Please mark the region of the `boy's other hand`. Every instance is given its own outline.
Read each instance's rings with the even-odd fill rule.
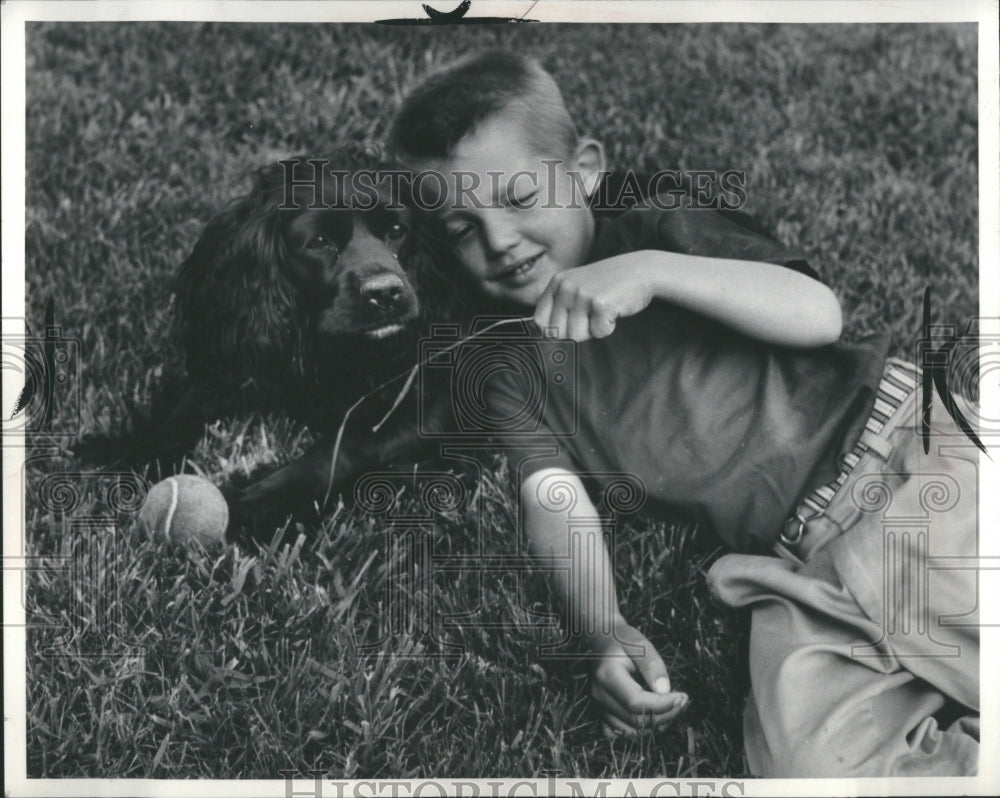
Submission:
[[[664,726],[673,721],[688,704],[688,696],[684,693],[672,692],[666,665],[653,646],[641,632],[623,621],[616,624],[614,635],[600,651],[593,673],[591,694],[598,707],[604,722],[612,731],[633,735],[643,728]]]
[[[647,307],[654,297],[654,277],[645,260],[632,252],[560,272],[553,276],[537,303],[533,320],[543,330],[553,329],[554,337],[572,339],[578,341],[604,337],[612,333],[618,318],[634,315]]]

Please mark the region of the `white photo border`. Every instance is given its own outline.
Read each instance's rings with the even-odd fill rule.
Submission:
[[[1000,586],[997,570],[982,570],[980,607],[983,613],[982,656],[981,775],[975,778],[758,780],[680,779],[617,781],[511,777],[507,781],[441,778],[390,782],[364,781],[248,781],[99,779],[28,779],[26,773],[25,629],[21,590],[23,496],[20,490],[25,448],[3,447],[4,580],[4,794],[14,796],[184,795],[251,796],[474,794],[501,795],[593,794],[605,786],[606,794],[648,794],[654,787],[660,795],[914,795],[943,794],[994,795],[1000,793],[1000,680],[987,676],[1000,660]],[[1000,327],[1000,203],[997,198],[1000,169],[1000,109],[996,0],[889,2],[808,1],[710,2],[691,0],[665,2],[570,0],[475,1],[477,15],[530,17],[541,22],[733,22],[806,23],[970,22],[978,24],[979,200],[980,318]],[[232,0],[213,2],[24,2],[9,0],[2,6],[2,190],[3,336],[22,335],[25,312],[25,22],[38,20],[87,21],[191,20],[233,22],[369,22],[381,18],[421,16],[419,0],[372,2],[239,2]],[[984,490],[980,494],[981,556],[1000,563],[1000,492]],[[984,418],[1000,418],[1000,384],[983,382],[980,389]],[[1000,448],[986,442],[993,459],[981,459],[981,485],[1000,485]],[[3,395],[17,396],[21,388],[12,372],[4,371]],[[450,1],[434,5],[444,12],[456,3]]]

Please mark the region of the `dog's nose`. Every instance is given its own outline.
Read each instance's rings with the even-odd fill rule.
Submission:
[[[401,279],[395,275],[387,274],[376,277],[365,282],[360,289],[361,297],[373,307],[383,311],[395,310],[403,303],[405,290]]]

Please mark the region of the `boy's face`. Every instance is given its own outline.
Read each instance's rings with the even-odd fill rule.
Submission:
[[[459,142],[450,160],[436,165],[447,181],[447,200],[439,213],[462,265],[478,290],[488,297],[525,306],[534,306],[554,274],[583,264],[591,247],[595,224],[586,200],[596,187],[604,167],[603,147],[593,140],[583,140],[569,157],[537,151],[519,113],[504,110],[481,124],[474,132]]]

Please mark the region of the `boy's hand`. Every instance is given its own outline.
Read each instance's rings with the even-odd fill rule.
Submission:
[[[643,727],[661,727],[673,721],[686,706],[689,698],[685,693],[671,692],[667,669],[662,659],[645,636],[635,628],[622,621],[616,624],[615,634],[601,651],[593,672],[591,695],[598,706],[604,722],[611,730],[633,735]]]
[[[628,253],[557,273],[551,280],[536,305],[534,320],[541,329],[554,328],[555,337],[573,339],[577,341],[604,337],[613,332],[617,318],[634,315],[649,305],[655,294],[652,273],[643,259],[635,257],[636,253]]]
[[[682,254],[658,250],[638,250],[556,273],[538,299],[533,320],[543,330],[553,329],[555,336],[579,341],[610,335],[618,319],[639,313],[656,298],[717,321],[741,334],[775,345],[797,347],[818,347],[837,341],[842,331],[841,305],[831,290],[818,281],[780,265]]]

